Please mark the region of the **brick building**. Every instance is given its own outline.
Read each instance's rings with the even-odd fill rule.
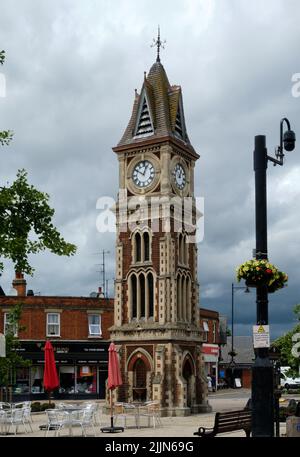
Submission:
[[[104,294],[94,293],[94,297],[35,296],[31,290],[26,293],[26,282],[21,274],[12,283],[17,295],[11,296],[0,295],[0,333],[4,333],[9,325],[8,314],[12,306],[18,303],[22,304],[22,316],[20,324],[26,329],[18,332],[18,337],[21,343],[20,352],[23,358],[31,360],[31,368],[18,368],[13,384],[13,393],[16,399],[40,399],[45,397],[42,384],[44,357],[43,348],[47,338],[51,341],[54,348],[60,382],[60,389],[54,394],[59,398],[105,398],[105,382],[107,378],[109,335],[108,329],[113,323],[113,300],[100,297]]]
[[[196,209],[194,193],[194,166],[199,156],[189,141],[185,123],[181,87],[176,85],[171,86],[159,56],[144,79],[140,95],[136,92],[130,121],[121,140],[113,150],[117,155],[119,163],[119,200],[116,206],[117,235],[116,246],[116,267],[114,325],[110,331],[119,351],[124,384],[118,390],[117,398],[121,401],[144,400],[158,400],[162,415],[186,415],[210,410],[207,400],[207,386],[201,349],[203,332],[200,327],[197,270],[197,246],[194,240],[196,221],[199,215]],[[183,206],[188,200],[191,205],[183,216],[188,216],[182,225]]]
[[[215,376],[216,378],[216,382],[218,382],[218,373],[219,375],[218,364],[221,340],[220,335],[219,312],[202,308],[201,307],[200,314],[200,326],[204,333],[202,348],[202,354],[203,352],[205,371],[206,375]]]

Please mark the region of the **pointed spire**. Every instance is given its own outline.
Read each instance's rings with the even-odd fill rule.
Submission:
[[[166,42],[166,40],[165,40],[162,42],[160,38],[160,27],[158,24],[158,35],[157,40],[153,39],[153,44],[150,46],[152,47],[156,46],[157,48],[157,55],[156,62],[160,63],[160,48],[162,47],[164,50],[164,45]]]

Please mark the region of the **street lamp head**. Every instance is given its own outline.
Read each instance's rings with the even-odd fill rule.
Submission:
[[[284,148],[286,151],[290,151],[294,150],[295,146],[296,137],[295,132],[289,129],[284,133],[283,138]]]

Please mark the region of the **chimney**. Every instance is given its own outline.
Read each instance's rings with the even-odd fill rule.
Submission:
[[[26,296],[26,284],[27,284],[23,274],[19,272],[16,272],[16,276],[12,283],[12,287],[17,291],[17,295],[20,296]]]
[[[100,298],[104,298],[104,293],[102,291],[102,287],[98,287],[98,297]]]

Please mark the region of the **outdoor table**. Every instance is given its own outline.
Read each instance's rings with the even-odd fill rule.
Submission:
[[[146,406],[145,405],[145,404],[141,402],[132,402],[127,404],[130,406],[134,407],[135,411],[135,414],[137,418],[137,428],[140,428],[140,409]],[[125,407],[126,409],[126,406]]]

